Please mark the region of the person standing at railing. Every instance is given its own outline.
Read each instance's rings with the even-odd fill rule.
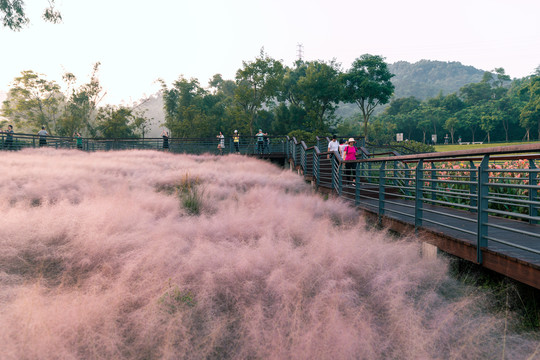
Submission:
[[[333,135],[332,139],[328,144],[328,151],[329,153],[337,151],[339,152],[339,143],[338,143],[336,135]],[[330,154],[326,157],[329,158],[330,158],[331,154]]]
[[[233,141],[236,153],[239,153],[239,142],[240,136],[239,138],[238,130],[234,130]]]
[[[216,136],[219,140],[218,146],[217,146],[220,155],[223,155],[223,153],[225,146],[225,138],[221,131],[218,133],[220,134]]]
[[[76,145],[77,149],[82,150],[83,147],[82,142],[82,136],[79,132],[75,132],[72,136],[76,138]]]
[[[257,139],[257,150],[258,154],[262,154],[264,149],[265,136],[269,135],[268,134],[262,132],[262,129],[259,129],[259,131],[256,135]]]
[[[346,147],[344,147],[345,161],[356,160],[356,155],[357,149],[355,145],[356,143],[354,138],[350,138]],[[347,162],[345,165],[345,181],[348,181],[351,186],[355,186],[354,179],[353,169],[355,169],[356,163],[352,163]]]
[[[169,148],[169,135],[167,131],[165,130],[163,130],[161,134],[162,138],[163,138],[163,142],[162,146],[164,151],[167,151]]]
[[[39,138],[39,145],[40,147],[45,146],[47,146],[47,142],[46,137],[47,136],[49,135],[47,131],[45,130],[45,126],[42,126],[42,129],[38,132]]]
[[[13,127],[12,125],[8,125],[8,127],[6,131],[3,132],[7,135],[6,136],[5,145],[4,145],[6,149],[11,150],[13,149],[13,133],[14,135]]]

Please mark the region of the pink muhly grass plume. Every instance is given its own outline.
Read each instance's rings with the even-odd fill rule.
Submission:
[[[527,336],[504,332],[504,319],[483,313],[484,296],[472,295],[448,276],[446,260],[421,258],[418,244],[410,239],[395,240],[382,231],[367,230],[363,219],[356,210],[335,199],[323,200],[297,175],[260,160],[239,156],[189,156],[151,151],[91,152],[37,150],[10,153],[3,165],[0,186],[0,359],[73,358],[98,359],[214,359],[339,359],[500,358],[504,347],[507,358],[524,359],[534,354],[536,342]],[[199,207],[195,216],[191,206]]]

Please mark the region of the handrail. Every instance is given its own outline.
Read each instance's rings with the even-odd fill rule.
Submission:
[[[536,151],[540,151],[540,143],[533,143],[535,144],[514,145],[498,147],[473,149],[434,153],[427,153],[408,155],[403,155],[391,157],[372,159],[365,159],[361,161],[370,161],[374,162],[387,161],[392,161],[396,160],[401,161],[425,159],[437,159],[458,158],[475,155],[495,155],[502,154],[523,153]]]
[[[540,268],[540,187],[539,182],[540,172],[535,161],[540,158],[540,143],[447,152],[400,155],[394,151],[386,152],[392,156],[361,158],[348,161],[343,160],[337,151],[316,152],[316,156],[308,157],[309,151],[306,144],[293,138],[289,140],[296,156],[292,161],[304,171],[304,175],[312,175],[313,184],[334,192],[338,196],[378,215],[380,220],[384,216],[411,222],[417,230],[428,228],[447,229],[477,248],[477,263],[482,264],[485,251],[495,251],[509,257],[516,256],[517,251],[524,253],[533,266]],[[503,161],[521,160],[529,164],[523,168],[500,168]],[[360,146],[358,154],[366,154],[362,150]],[[356,164],[352,168],[343,164]],[[317,170],[309,173],[311,167]]]

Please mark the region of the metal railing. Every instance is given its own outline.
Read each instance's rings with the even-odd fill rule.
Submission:
[[[235,143],[233,137],[225,137],[222,147],[218,137],[203,138],[169,138],[165,140],[161,138],[147,138],[109,139],[81,138],[77,144],[77,138],[71,137],[47,136],[41,139],[38,135],[18,133],[9,136],[5,133],[0,133],[0,150],[20,150],[24,148],[35,148],[39,147],[56,148],[76,148],[86,151],[103,151],[137,149],[143,150],[147,149],[162,150],[178,153],[201,154],[205,153],[218,154],[236,153],[245,154],[257,154],[266,155],[286,152],[286,136],[267,136],[261,142],[257,137],[247,136],[240,136],[239,141]]]
[[[540,265],[540,201],[539,170],[536,162],[540,157],[540,143],[439,153],[402,155],[391,150],[373,157],[364,150],[358,152],[358,160],[345,162],[337,152],[321,152],[317,146],[309,148],[294,139],[289,139],[290,159],[307,174],[312,174],[315,185],[331,190],[346,201],[374,213],[414,224],[415,228],[435,228],[464,239],[470,240],[477,250],[477,263],[483,263],[483,250],[487,249],[514,257],[519,252],[524,253],[531,263]]]
[[[350,203],[377,214],[380,219],[384,216],[413,224],[416,229],[436,228],[455,237],[467,240],[476,247],[478,264],[483,262],[483,250],[491,250],[513,256],[518,252],[525,253],[530,262],[540,266],[540,200],[539,171],[537,161],[540,157],[540,143],[439,153],[400,155],[392,149],[378,149],[375,153],[361,145],[356,161],[344,161],[338,152],[320,151],[321,147],[327,149],[329,138],[317,138],[315,144],[307,146],[305,142],[283,136],[267,137],[261,145],[256,137],[241,137],[236,146],[232,137],[225,138],[225,146],[219,149],[220,138],[169,138],[167,142],[160,138],[132,139],[81,139],[78,143],[76,138],[48,136],[41,146],[57,148],[77,148],[84,151],[142,149],[164,150],[179,153],[200,154],[204,153],[219,154],[235,153],[246,154],[277,155],[287,159],[317,186],[332,191]],[[19,150],[23,148],[40,146],[40,136],[14,133],[11,137],[4,133],[0,133],[0,150]]]

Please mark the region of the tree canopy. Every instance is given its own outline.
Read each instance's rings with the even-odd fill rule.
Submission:
[[[23,0],[0,0],[0,20],[3,26],[15,31],[19,31],[31,21],[26,17],[25,5]],[[61,14],[55,7],[55,0],[48,0],[48,5],[44,10],[41,17],[46,21],[53,23],[59,23],[63,20]]]

